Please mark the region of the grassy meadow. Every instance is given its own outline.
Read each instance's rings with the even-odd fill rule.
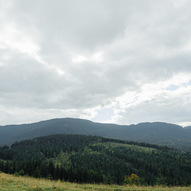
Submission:
[[[4,173],[0,173],[0,190],[3,191],[80,191],[84,190],[89,191],[152,191],[191,191],[191,187],[146,187],[130,186],[108,185],[88,184],[79,184],[66,182],[56,181],[47,180],[43,179],[39,179],[33,178],[10,175]]]

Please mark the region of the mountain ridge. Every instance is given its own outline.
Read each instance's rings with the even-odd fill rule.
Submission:
[[[184,128],[178,125],[162,122],[147,122],[129,125],[121,125],[108,123],[104,123],[94,122],[86,119],[72,118],[56,118],[33,123],[16,125],[10,125],[0,126],[0,145],[9,145],[17,141],[29,139],[41,136],[44,136],[56,134],[71,134],[92,135],[101,136],[111,138],[144,142],[163,145],[191,151],[191,133],[190,128]]]

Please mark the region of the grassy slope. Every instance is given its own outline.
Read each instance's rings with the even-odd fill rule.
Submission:
[[[127,186],[107,185],[86,184],[80,184],[64,182],[56,181],[52,181],[48,180],[31,178],[25,177],[18,177],[11,175],[0,173],[0,190],[3,191],[80,191],[84,190],[89,191],[126,191],[156,191],[191,191],[191,188],[187,187],[170,187],[172,188],[166,187],[147,187]]]
[[[158,150],[154,148],[145,147],[137,145],[129,144],[120,143],[110,142],[106,142],[104,143],[97,143],[97,145],[103,145],[108,146],[112,148],[120,148],[118,147],[131,148],[133,150],[139,151],[142,152],[150,152]]]

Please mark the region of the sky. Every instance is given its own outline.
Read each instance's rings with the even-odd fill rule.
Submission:
[[[185,0],[67,0],[0,0],[0,125],[30,123],[48,119],[70,117],[87,119],[98,122],[124,124],[136,124],[142,122],[167,122],[187,126],[191,124],[191,1]]]

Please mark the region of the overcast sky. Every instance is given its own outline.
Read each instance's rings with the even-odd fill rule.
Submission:
[[[95,121],[123,124],[135,124],[141,122],[161,121],[183,125],[191,125],[191,0],[185,0],[55,0],[0,0],[0,125],[10,124],[29,123],[59,117],[74,117],[88,119]]]

